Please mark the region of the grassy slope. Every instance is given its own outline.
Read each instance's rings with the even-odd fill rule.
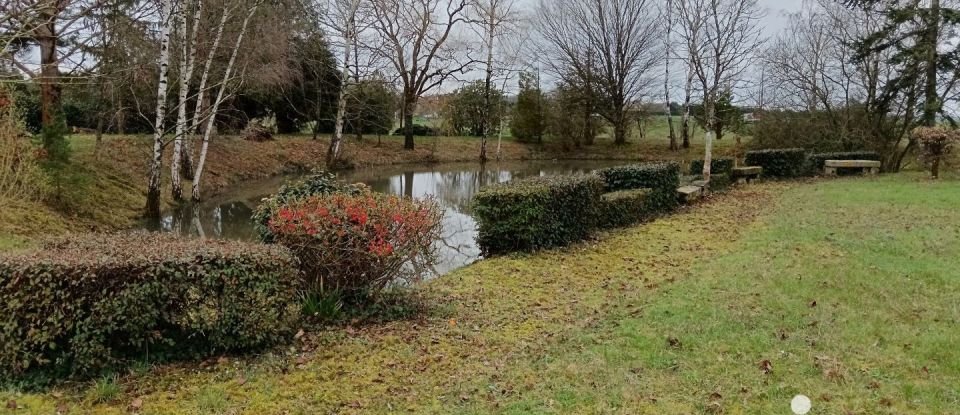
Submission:
[[[42,395],[0,395],[0,400],[15,399],[27,412],[50,413],[59,400],[76,413],[122,413],[130,402],[142,397],[144,413],[393,413],[680,413],[724,411],[728,413],[787,413],[790,397],[801,392],[814,399],[815,413],[940,413],[955,411],[960,397],[960,334],[955,329],[960,317],[960,274],[954,264],[960,252],[957,180],[930,183],[914,174],[868,179],[842,179],[809,183],[769,183],[739,189],[682,213],[645,225],[609,234],[598,241],[558,251],[487,260],[424,285],[423,290],[434,311],[423,319],[310,333],[292,350],[206,366],[166,367],[122,379],[122,393],[109,404],[93,404],[103,394],[86,386]]]
[[[0,200],[0,250],[24,246],[42,235],[70,231],[122,229],[132,226],[142,213],[145,202],[147,165],[151,150],[149,137],[106,136],[99,160],[94,157],[94,141],[92,136],[75,136],[70,138],[73,155],[72,176],[77,179],[68,185],[69,197],[48,204]],[[326,138],[315,140],[301,136],[284,136],[273,142],[255,143],[228,137],[212,140],[202,191],[208,197],[246,180],[261,179],[285,173],[323,167],[328,143]],[[344,148],[344,156],[360,168],[388,164],[475,161],[479,151],[479,139],[469,137],[422,137],[417,139],[418,148],[415,152],[402,150],[402,138],[384,136],[380,146],[375,137],[368,137],[360,144],[351,136]],[[600,138],[595,146],[574,151],[564,151],[555,145],[535,146],[504,140],[501,154],[505,160],[568,158],[628,159],[633,160],[688,159],[697,157],[702,151],[702,138],[694,141],[694,148],[679,152],[667,151],[665,121],[660,125],[651,126],[650,140],[619,147],[614,146],[605,138]],[[163,181],[163,195],[169,205],[169,178]],[[728,151],[732,140],[726,140],[717,152]],[[495,151],[497,141],[491,141],[490,153]],[[165,160],[164,175],[168,174],[169,160]]]

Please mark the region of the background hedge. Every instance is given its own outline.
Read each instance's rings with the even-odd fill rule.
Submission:
[[[212,354],[267,346],[288,338],[295,326],[298,310],[296,295],[297,273],[294,261],[285,248],[234,242],[188,239],[162,234],[133,233],[80,235],[48,242],[39,250],[0,257],[0,364],[0,378],[37,370],[54,372],[57,376],[88,375],[123,363],[126,359],[148,354],[151,360],[200,357]]]
[[[661,213],[669,211],[676,207],[678,203],[676,190],[679,186],[680,168],[677,162],[650,162],[609,168],[598,170],[597,174],[604,179],[606,192],[613,192],[625,190],[633,190],[646,188],[652,190],[647,197],[647,206],[651,213]]]
[[[850,152],[836,152],[816,153],[809,156],[807,163],[807,175],[816,175],[822,172],[826,160],[865,160],[882,161],[879,153],[872,151],[854,151]]]
[[[711,162],[711,175],[718,175],[730,173],[734,167],[734,159],[730,158],[714,158]],[[701,175],[703,171],[704,163],[703,159],[698,159],[691,162],[690,173],[692,175]]]
[[[759,166],[763,168],[763,177],[770,177],[789,178],[801,176],[804,172],[807,158],[807,151],[799,148],[793,148],[789,149],[771,149],[748,151],[745,157],[745,162],[746,166]]]
[[[475,197],[473,204],[473,212],[478,224],[477,241],[484,255],[495,255],[518,251],[528,251],[565,245],[586,238],[596,227],[597,214],[604,184],[597,175],[569,175],[561,176],[537,177],[509,182],[488,187],[480,191]]]
[[[598,226],[605,229],[626,226],[642,221],[651,214],[650,207],[647,203],[649,195],[652,191],[649,189],[636,189],[613,192],[602,195],[599,213]]]

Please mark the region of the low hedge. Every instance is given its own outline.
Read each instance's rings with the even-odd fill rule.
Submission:
[[[536,177],[490,186],[480,191],[474,198],[473,212],[478,225],[477,241],[484,255],[495,255],[518,251],[528,251],[565,245],[586,238],[596,227],[598,206],[604,187],[603,181],[596,175],[568,175],[564,176]]]
[[[289,338],[298,317],[296,264],[287,250],[280,247],[234,242],[185,239],[163,234],[134,233],[80,235],[47,242],[39,250],[0,257],[0,374],[0,378],[31,372],[49,372],[59,377],[90,375],[119,365],[129,358],[148,355],[150,359],[197,358],[213,354],[268,346]]]
[[[647,203],[649,195],[652,191],[649,189],[635,189],[633,190],[626,190],[608,193],[602,195],[599,213],[598,226],[606,229],[627,226],[641,221],[650,215],[649,208]]]
[[[816,175],[822,172],[826,160],[864,160],[881,161],[881,157],[878,152],[870,151],[853,151],[849,152],[837,152],[817,153],[810,155],[807,161],[807,175]]]
[[[715,158],[711,160],[711,175],[729,174],[734,168],[734,159],[730,158]],[[704,164],[704,160],[699,159],[691,161],[690,174],[693,175],[702,175]]]
[[[336,193],[359,194],[366,190],[362,184],[347,184],[336,180],[335,174],[317,170],[304,178],[290,183],[284,184],[277,193],[262,200],[253,213],[251,218],[260,241],[267,243],[274,243],[275,236],[268,225],[271,217],[275,215],[278,209],[285,204],[292,203],[309,197]]]
[[[768,177],[789,178],[801,176],[805,168],[807,157],[807,150],[799,148],[793,148],[789,149],[771,149],[748,151],[745,156],[745,162],[746,166],[759,166],[763,168],[763,176]]]
[[[652,190],[647,197],[647,205],[652,213],[661,213],[669,211],[676,207],[678,203],[676,194],[676,190],[679,186],[680,168],[676,162],[651,162],[601,169],[596,172],[604,180],[606,192],[642,189],[646,188]]]

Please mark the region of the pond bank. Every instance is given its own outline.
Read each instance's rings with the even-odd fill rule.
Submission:
[[[57,210],[46,203],[0,200],[0,250],[27,245],[45,235],[76,231],[128,229],[137,224],[145,204],[146,173],[150,150],[150,141],[143,137],[121,136],[105,136],[100,159],[94,158],[94,141],[92,136],[72,136],[70,140],[73,151],[72,173],[78,179],[70,183],[67,200],[54,203]],[[205,198],[214,198],[226,189],[247,181],[263,179],[323,167],[327,146],[327,139],[312,140],[308,137],[281,137],[272,142],[258,143],[227,137],[211,141],[209,161],[202,189]],[[350,139],[345,145],[344,156],[357,168],[404,164],[426,164],[475,161],[478,143],[475,137],[418,137],[418,150],[412,151],[402,150],[401,138],[384,136],[379,144],[376,137],[369,137],[360,143]],[[666,150],[666,142],[650,140],[617,148],[602,139],[593,147],[570,152],[550,146],[535,146],[508,140],[502,144],[503,160],[510,161],[538,159],[543,160],[572,158],[633,160],[676,159],[692,159],[699,155],[699,147],[676,153]],[[174,205],[169,196],[169,180],[165,169],[163,196],[166,208]]]

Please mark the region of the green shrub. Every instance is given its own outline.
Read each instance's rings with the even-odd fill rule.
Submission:
[[[711,176],[726,174],[730,173],[734,167],[734,159],[728,158],[715,158],[711,160]],[[691,161],[690,175],[701,175],[703,171],[704,161],[700,159]]]
[[[566,245],[586,238],[596,227],[597,212],[604,185],[597,175],[569,175],[567,176],[537,177],[514,181],[485,188],[476,195],[473,204],[473,212],[478,224],[477,241],[484,255],[495,255],[518,251],[529,251]]]
[[[602,195],[599,213],[598,226],[605,229],[626,226],[639,222],[643,220],[650,215],[649,208],[647,204],[649,195],[652,191],[649,189],[636,189],[632,190],[626,190],[608,193]]]
[[[337,180],[334,174],[323,171],[315,171],[310,175],[297,181],[283,185],[276,194],[262,200],[254,212],[251,218],[260,241],[267,243],[274,242],[275,237],[268,225],[268,221],[282,205],[287,204],[313,196],[339,193],[358,194],[367,188],[361,184],[346,184]]]
[[[653,213],[663,213],[674,209],[677,205],[676,190],[679,186],[680,166],[674,162],[651,162],[615,167],[600,170],[596,173],[604,180],[606,192],[641,189],[647,188],[652,190],[647,198],[647,204]]]
[[[152,359],[197,358],[213,354],[268,346],[289,338],[298,317],[296,290],[297,272],[294,260],[285,248],[234,242],[186,239],[164,234],[135,233],[79,235],[47,242],[39,250],[0,257],[0,349],[0,378],[31,372],[49,373],[55,376],[89,375],[117,366],[134,357],[147,355]]]
[[[871,151],[854,151],[850,152],[839,152],[817,153],[810,155],[807,161],[806,173],[809,175],[816,175],[823,170],[825,161],[828,160],[864,160],[881,161],[881,157],[877,152]]]
[[[790,149],[771,149],[748,151],[745,157],[745,164],[748,166],[759,166],[763,168],[763,176],[770,177],[788,178],[800,176],[804,171],[807,158],[807,151],[799,148],[792,148]]]

